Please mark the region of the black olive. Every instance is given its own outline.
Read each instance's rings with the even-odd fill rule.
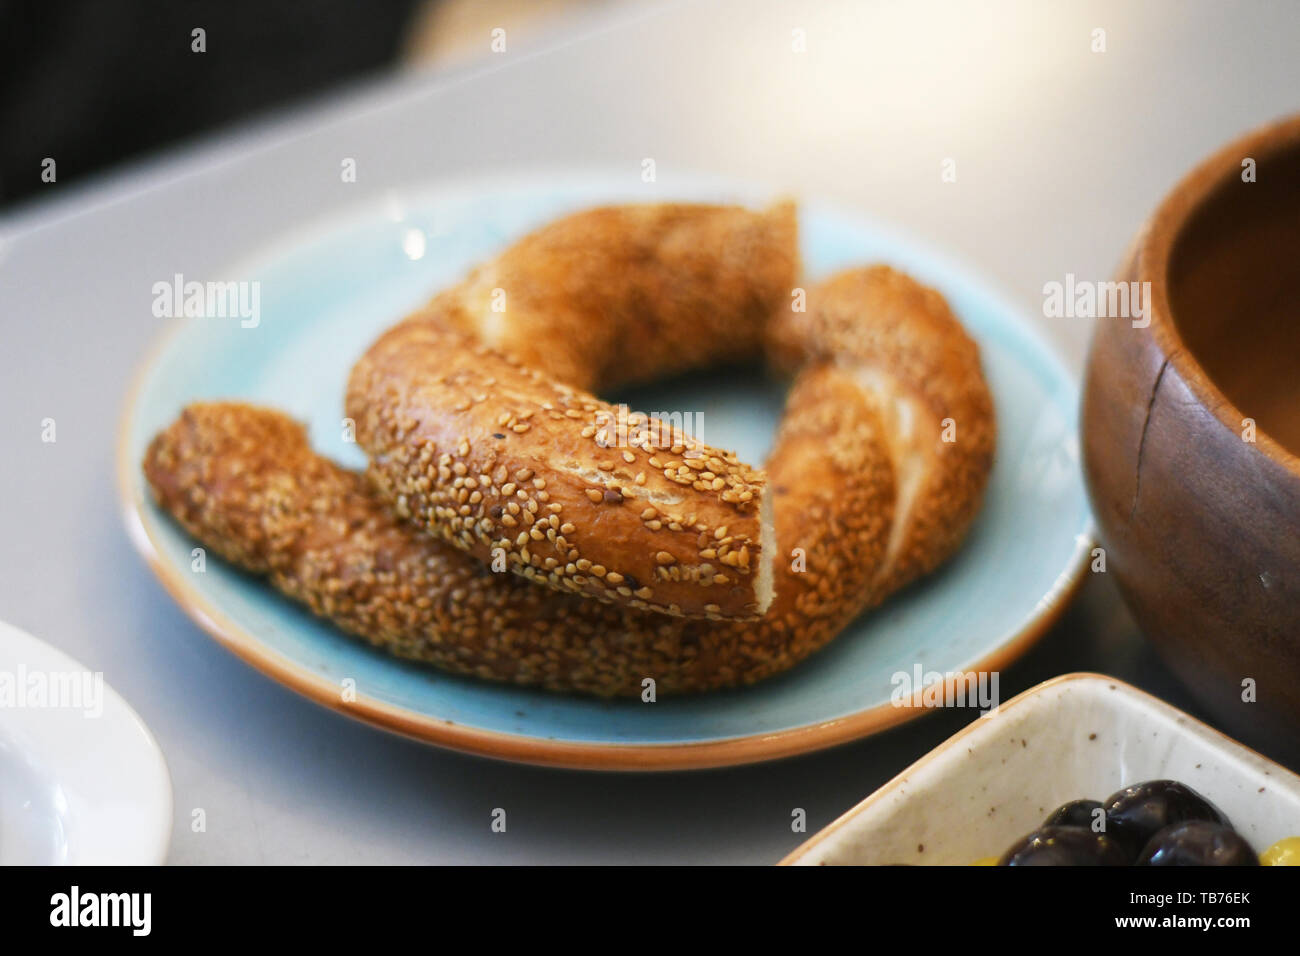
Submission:
[[[1032,832],[1010,848],[997,863],[1001,866],[1127,866],[1131,861],[1131,855],[1125,847],[1108,836],[1075,826],[1047,826]]]
[[[1097,816],[1094,811],[1100,809],[1102,805],[1099,801],[1082,799],[1069,802],[1060,806],[1049,815],[1044,822],[1042,826],[1072,826],[1085,827],[1091,829]]]
[[[1189,820],[1164,828],[1154,835],[1138,857],[1137,865],[1146,866],[1258,866],[1260,861],[1253,849],[1235,830],[1224,824],[1202,820]]]
[[[1183,784],[1170,780],[1157,780],[1137,784],[1120,790],[1106,799],[1103,804],[1107,819],[1107,830],[1111,835],[1124,840],[1136,848],[1144,847],[1157,832],[1173,824],[1193,820],[1201,820],[1231,826],[1226,816],[1200,794]]]
[[[1072,801],[1059,807],[1050,814],[1044,822],[1042,826],[1071,826],[1087,828],[1091,831],[1105,833],[1126,852],[1129,864],[1133,863],[1144,843],[1132,839],[1123,833],[1110,831],[1109,822],[1104,813],[1099,815],[1095,812],[1103,808],[1102,802],[1084,799]]]

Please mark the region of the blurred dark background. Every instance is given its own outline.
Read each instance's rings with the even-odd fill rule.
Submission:
[[[628,0],[0,0],[0,209],[51,187],[40,178],[46,157],[56,160],[57,185],[75,182],[93,172],[244,118],[291,104],[398,66],[459,65],[487,54],[492,27],[509,24],[512,38],[562,30],[593,9]],[[204,29],[204,52],[195,52],[194,29]]]
[[[58,185],[75,182],[93,172],[250,115],[286,105],[392,67],[402,59],[417,60],[432,47],[425,34],[453,32],[477,10],[504,13],[498,0],[480,4],[433,0],[0,0],[0,208],[53,187],[41,181],[43,159],[54,158]],[[192,30],[205,30],[206,52],[194,52]]]

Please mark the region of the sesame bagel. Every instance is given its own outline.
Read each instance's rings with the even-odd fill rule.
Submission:
[[[832,639],[857,615],[953,554],[978,509],[994,448],[993,410],[976,349],[939,296],[892,269],[850,269],[807,291],[807,312],[779,311],[767,329],[766,350],[774,366],[797,370],[766,472],[766,493],[773,506],[774,561],[771,605],[756,623],[675,617],[544,589],[520,575],[501,573],[398,514],[381,486],[314,454],[301,427],[279,413],[234,403],[196,404],[154,439],[143,463],[156,501],[205,546],[251,572],[268,575],[277,588],[348,631],[395,654],[459,673],[564,691],[623,696],[640,694],[648,677],[661,693],[684,693],[751,683],[788,669]]]
[[[527,236],[378,339],[354,367],[345,402],[378,489],[405,516],[480,560],[560,591],[676,616],[753,620],[772,602],[770,524],[763,473],[665,423],[639,421],[587,392],[759,354],[768,317],[789,299],[798,263],[794,206],[784,202],[763,213],[725,206],[667,204],[600,208],[565,217]]]

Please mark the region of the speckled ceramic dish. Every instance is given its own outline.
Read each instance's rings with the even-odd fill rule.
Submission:
[[[1300,835],[1300,777],[1178,710],[1122,681],[1096,674],[1070,674],[1039,684],[964,728],[805,843],[782,862],[793,865],[965,865],[983,857],[996,856],[1039,824],[1056,807],[1073,799],[1102,799],[1124,786],[1152,779],[1175,779],[1189,785],[1222,809],[1258,853],[1283,837]]]
[[[341,434],[342,394],[347,371],[374,337],[435,291],[527,230],[571,210],[609,201],[696,200],[762,202],[769,197],[714,182],[643,184],[636,177],[589,175],[514,182],[473,182],[368,207],[349,217],[321,224],[210,280],[251,279],[260,282],[260,322],[245,329],[238,319],[163,320],[168,333],[149,359],[127,401],[119,449],[119,478],[130,535],[171,593],[206,630],[253,666],[327,706],[394,731],[461,750],[535,763],[614,769],[664,769],[735,764],[799,753],[868,735],[921,713],[891,705],[892,675],[921,665],[929,672],[1002,669],[1022,653],[1058,614],[1081,576],[1092,530],[1078,463],[1076,385],[1024,316],[968,271],[912,240],[813,202],[801,206],[802,252],[812,278],[849,265],[883,260],[941,289],[980,346],[999,415],[999,444],[986,502],[963,550],[947,567],[846,630],[830,647],[788,674],[747,690],[645,704],[567,697],[463,679],[392,658],[346,636],[275,593],[267,584],[210,559],[203,574],[192,571],[191,541],[148,501],[138,466],[147,443],[188,402],[203,398],[241,398],[278,407],[309,423],[316,447],[345,464],[362,465],[360,451]],[[682,380],[626,398],[636,407],[702,413],[705,438],[759,463],[767,451],[783,402],[782,390],[759,375],[738,376],[723,389]],[[339,689],[346,678],[356,681],[357,699],[345,701]]]

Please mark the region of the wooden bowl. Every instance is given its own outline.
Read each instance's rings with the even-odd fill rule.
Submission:
[[[1189,174],[1162,203],[1135,242],[1118,278],[1149,283],[1149,319],[1098,318],[1086,374],[1082,415],[1086,478],[1107,563],[1142,628],[1170,666],[1214,715],[1230,725],[1294,734],[1300,722],[1300,116],[1258,130],[1220,151]]]

